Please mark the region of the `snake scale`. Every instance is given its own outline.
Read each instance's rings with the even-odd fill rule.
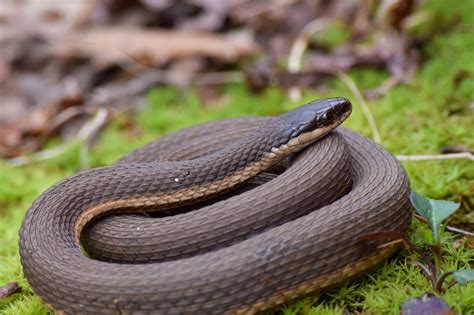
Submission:
[[[20,231],[20,256],[26,278],[33,289],[47,305],[59,313],[71,314],[236,314],[258,313],[346,280],[366,271],[390,256],[397,248],[393,246],[380,247],[380,242],[360,240],[361,236],[382,230],[405,232],[411,219],[408,178],[400,163],[382,148],[355,132],[337,127],[350,115],[351,103],[343,97],[314,101],[276,117],[236,118],[195,126],[161,138],[131,153],[113,165],[80,172],[55,184],[35,200],[25,216]],[[159,214],[154,216],[139,214],[144,212]]]

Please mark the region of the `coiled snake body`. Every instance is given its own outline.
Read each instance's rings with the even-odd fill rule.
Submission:
[[[376,242],[361,242],[360,236],[381,230],[405,231],[411,219],[408,179],[399,162],[379,146],[351,131],[342,128],[330,133],[350,114],[351,106],[345,98],[318,100],[279,116],[271,118],[243,118],[210,123],[185,130],[160,139],[132,153],[114,165],[81,172],[52,186],[35,201],[27,212],[20,231],[20,256],[26,277],[35,292],[56,311],[72,314],[198,314],[253,313],[263,311],[355,276],[382,261],[397,249],[392,246],[379,249]],[[255,188],[213,203],[205,200],[236,187],[277,164],[291,164],[282,174]],[[194,211],[182,211],[178,215],[153,218],[136,215],[112,215],[96,221],[100,217],[120,212],[166,211],[196,202],[206,202],[205,206]],[[81,241],[87,252],[100,260],[88,258],[81,250]]]

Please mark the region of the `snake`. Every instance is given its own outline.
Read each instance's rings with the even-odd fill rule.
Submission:
[[[412,212],[409,200],[410,188],[407,175],[399,161],[384,149],[361,135],[339,125],[353,112],[350,100],[340,97],[313,101],[277,116],[234,118],[202,124],[167,135],[140,148],[111,165],[81,171],[60,181],[42,193],[27,210],[19,232],[20,256],[24,274],[32,289],[46,305],[59,314],[253,314],[271,311],[284,304],[352,279],[378,266],[399,249],[398,244],[364,239],[366,235],[386,230],[404,233],[410,224]]]

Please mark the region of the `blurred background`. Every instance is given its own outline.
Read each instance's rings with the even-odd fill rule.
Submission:
[[[102,107],[113,113],[136,110],[145,104],[143,97],[152,87],[173,86],[183,91],[192,87],[204,106],[218,106],[224,94],[222,86],[237,83],[245,86],[249,93],[263,93],[271,87],[285,92],[292,101],[300,101],[303,90],[328,91],[327,79],[354,69],[377,69],[386,75],[383,80],[360,92],[369,100],[375,100],[388,92],[395,85],[412,83],[419,67],[427,58],[425,48],[430,41],[454,28],[472,31],[471,1],[447,3],[410,0],[375,1],[371,0],[317,1],[274,0],[270,1],[220,0],[189,0],[183,1],[149,0],[58,1],[50,0],[2,0],[0,6],[0,157],[11,158],[38,151],[51,136],[70,137],[76,135],[87,117]],[[472,72],[465,68],[452,79],[460,84],[467,78],[472,86]]]
[[[206,121],[238,116],[275,115],[317,98],[343,96],[353,101],[354,111],[343,126],[352,128],[379,143],[401,160],[409,175],[413,189],[429,197],[456,201],[462,206],[447,222],[464,233],[446,234],[443,239],[449,269],[472,266],[474,259],[474,157],[474,1],[402,0],[275,0],[261,1],[239,0],[136,0],[0,0],[0,283],[15,282],[23,293],[0,299],[0,314],[49,314],[47,308],[32,293],[23,277],[18,257],[18,230],[25,211],[39,194],[57,181],[81,169],[109,164],[133,149],[166,133]],[[283,309],[283,314],[361,314],[397,314],[405,301],[426,291],[427,282],[412,263],[417,257],[405,252],[377,274],[320,296],[316,296]],[[473,312],[474,285],[452,287],[443,297],[458,314]],[[415,243],[430,231],[415,220],[409,235]]]

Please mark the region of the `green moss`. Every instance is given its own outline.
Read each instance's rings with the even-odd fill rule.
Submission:
[[[312,37],[315,42],[326,47],[334,47],[338,45],[346,43],[349,39],[350,34],[349,31],[350,31],[345,24],[339,23],[331,23],[326,30],[320,32],[316,32]]]
[[[448,33],[444,28],[423,50],[424,63],[410,86],[397,86],[377,101],[368,102],[379,128],[383,146],[395,154],[436,154],[444,146],[459,145],[474,148],[472,133],[474,118],[472,104],[474,97],[474,36],[466,31],[472,21],[473,1],[454,2],[430,1],[425,6],[437,20],[436,27],[440,31],[441,25],[453,25]],[[182,91],[170,88],[161,88],[148,93],[148,106],[133,119],[140,129],[132,132],[119,122],[131,118],[121,117],[109,125],[89,152],[86,160],[92,167],[110,164],[122,155],[160,135],[205,121],[248,115],[273,115],[300,105],[287,100],[286,94],[277,89],[270,89],[261,95],[251,95],[242,84],[223,86],[225,96],[219,106],[207,107],[202,104],[194,91]],[[55,182],[82,168],[79,156],[80,144],[71,144],[65,154],[50,160],[20,168],[11,167],[5,162],[0,162],[0,285],[12,281],[18,281],[24,292],[0,301],[0,314],[47,314],[48,310],[31,291],[22,274],[18,254],[18,230],[24,213],[35,197]],[[283,314],[342,314],[345,309],[369,313],[398,314],[401,304],[408,299],[430,290],[429,284],[412,262],[419,258],[411,252],[404,251],[378,270],[363,278],[322,294],[301,300],[282,309]],[[463,160],[403,162],[409,175],[413,189],[433,198],[462,201],[460,213],[471,216],[474,203],[474,169],[472,161]],[[456,249],[453,244],[458,237],[446,232],[442,237],[445,260],[444,269],[466,268],[474,259],[474,250],[461,245]],[[474,283],[466,286],[453,286],[445,295],[446,301],[462,315],[474,312]],[[361,90],[374,88],[388,78],[387,73],[371,70],[354,70],[349,73]],[[335,79],[328,83],[327,92],[306,91],[303,101],[321,97],[342,96],[354,99],[343,83]],[[354,113],[345,125],[371,138],[371,131],[358,105],[354,104]],[[418,244],[427,233],[427,228],[414,221],[409,236]],[[52,141],[49,146],[56,146],[58,141]]]

